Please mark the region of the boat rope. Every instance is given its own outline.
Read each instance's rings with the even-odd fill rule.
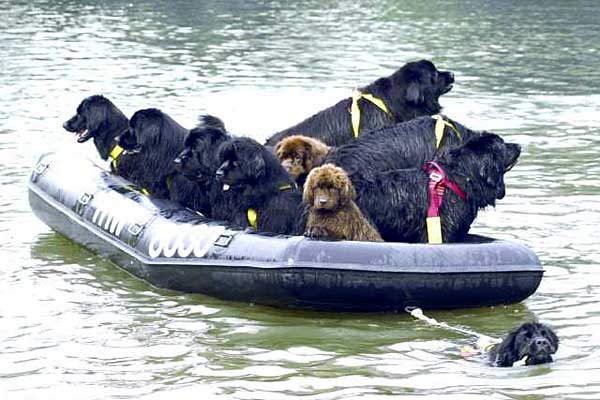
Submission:
[[[444,322],[440,322],[430,317],[426,316],[420,308],[416,307],[406,307],[405,311],[415,318],[431,325],[440,327],[449,330],[461,333],[465,335],[477,337],[477,348],[480,350],[487,351],[495,345],[501,342],[502,340],[481,334],[471,330],[459,327],[452,326]],[[468,348],[462,348],[461,352],[468,350]]]

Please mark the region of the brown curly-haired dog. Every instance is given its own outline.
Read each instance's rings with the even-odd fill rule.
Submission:
[[[344,170],[332,164],[326,164],[313,170],[309,173],[303,192],[303,200],[308,210],[308,214],[305,231],[305,235],[310,237],[332,239],[360,241],[383,241],[377,230],[365,217],[355,203],[356,193],[353,186]]]
[[[314,168],[322,165],[331,148],[321,141],[310,137],[299,135],[294,135],[285,138],[275,145],[276,154],[282,165],[299,186],[303,186],[309,172]]]

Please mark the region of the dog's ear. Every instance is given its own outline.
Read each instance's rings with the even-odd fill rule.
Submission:
[[[247,175],[248,175],[256,180],[260,179],[265,175],[266,171],[266,163],[261,153],[254,155],[251,159],[247,161],[245,167]]]
[[[95,97],[92,99],[87,99],[82,103],[82,107],[85,112],[87,119],[88,129],[92,132],[96,133],[100,129],[109,122],[110,114],[108,105],[105,99],[99,97]]]
[[[425,99],[425,94],[423,90],[422,86],[417,79],[410,81],[406,87],[405,98],[408,102],[417,103],[424,103]]]
[[[303,191],[303,202],[310,207],[314,204],[314,194],[316,183],[314,178],[316,169],[313,169],[309,174],[306,180]]]
[[[480,178],[487,186],[495,188],[498,184],[498,178],[496,175],[494,170],[490,166],[484,163],[479,166],[478,174]]]
[[[354,187],[348,178],[344,173],[340,178],[339,183],[338,181],[339,189],[338,187],[340,193],[339,202],[341,206],[345,206],[356,199],[356,191]]]
[[[161,140],[162,132],[165,131],[165,136],[169,138],[170,128],[165,116],[160,110],[151,108],[137,111],[132,117],[129,123],[131,132],[135,134],[136,140],[138,144],[144,147],[147,151],[151,151],[161,144]]]
[[[506,153],[504,173],[510,171],[516,164],[520,155],[521,151],[521,146],[515,143],[506,143]]]
[[[161,129],[159,125],[155,123],[150,123],[152,122],[144,120],[136,126],[136,139],[138,140],[139,144],[150,151],[160,145]]]
[[[555,351],[558,349],[559,342],[559,338],[556,334],[550,327],[543,324],[539,324],[541,329],[545,330],[546,335],[545,336],[548,340],[552,346]]]
[[[308,170],[310,170],[318,166],[322,165],[328,153],[330,148],[324,143],[316,139],[311,140],[306,140],[305,145],[305,165]]]
[[[492,354],[494,355],[494,359],[491,360],[494,365],[500,367],[511,367],[515,362],[519,360],[519,347],[517,341],[517,337],[518,329],[509,333],[500,344],[497,345]]]

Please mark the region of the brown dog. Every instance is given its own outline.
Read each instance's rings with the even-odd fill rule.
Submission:
[[[294,135],[285,138],[276,145],[276,153],[282,165],[299,186],[303,186],[308,174],[312,169],[322,165],[331,148],[321,141],[310,137],[298,135]]]
[[[355,203],[356,193],[353,186],[344,170],[331,164],[326,164],[312,170],[308,176],[303,193],[303,200],[308,210],[305,232],[307,237],[359,241],[383,241],[377,230],[365,217]]]

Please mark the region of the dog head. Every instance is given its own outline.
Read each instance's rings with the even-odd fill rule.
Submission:
[[[329,147],[319,140],[304,136],[298,135],[294,135],[288,137],[277,143],[275,147],[276,154],[282,165],[294,180],[298,180],[298,178],[307,174],[315,167],[322,164],[329,151]]]
[[[269,181],[267,165],[271,165],[274,162],[282,168],[274,155],[273,155],[255,140],[245,137],[240,137],[224,143],[220,148],[218,157],[219,163],[219,167],[215,174],[216,179],[223,183],[223,190],[227,190],[231,187],[239,187],[248,185],[253,186],[262,181]]]
[[[120,133],[126,123],[127,119],[115,105],[106,98],[100,95],[94,95],[84,99],[77,108],[75,115],[63,124],[63,129],[78,134],[77,143],[83,143],[94,137],[101,141],[105,139],[111,139]],[[113,135],[109,138],[103,138],[103,136]]]
[[[559,343],[559,339],[550,327],[543,324],[542,323],[524,323],[508,334],[492,353],[492,363],[497,366],[511,366],[516,362],[525,358],[525,365],[532,365],[548,363],[553,361],[552,355],[557,351]]]
[[[209,115],[205,115],[200,117],[198,126],[192,129],[186,136],[184,142],[185,149],[174,159],[175,168],[178,172],[193,181],[206,182],[211,182],[214,178],[215,172],[220,165],[217,160],[218,150],[219,146],[230,138],[226,131],[224,124],[219,118]]]
[[[497,135],[490,133],[484,133],[480,136],[473,137],[462,145],[448,149],[447,153],[449,157],[444,161],[456,175],[462,176],[468,189],[467,196],[474,200],[478,207],[484,207],[488,205],[495,205],[495,200],[504,198],[505,194],[504,174],[510,170],[517,162],[521,149],[518,144],[506,143]]]
[[[312,170],[309,174],[304,187],[303,197],[303,201],[310,209],[321,211],[334,211],[347,205],[356,198],[356,192],[348,176],[344,170],[332,164],[326,164]]]
[[[391,106],[392,112],[407,108],[413,110],[418,115],[427,115],[436,114],[441,111],[441,107],[439,103],[439,97],[452,89],[454,81],[454,74],[449,71],[439,71],[431,61],[427,60],[422,60],[415,62],[410,62],[406,64],[388,78],[377,81],[384,91],[388,93],[386,97]]]
[[[171,153],[176,150],[178,151],[183,137],[175,131],[182,128],[173,120],[169,116],[158,109],[151,108],[136,111],[129,122],[129,127],[118,139],[118,144],[129,152],[151,154],[158,151]]]

